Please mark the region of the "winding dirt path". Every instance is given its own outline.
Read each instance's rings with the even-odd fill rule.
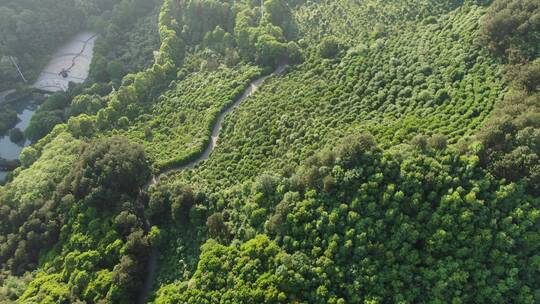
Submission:
[[[163,170],[156,175],[152,177],[150,181],[145,185],[137,199],[142,204],[143,200],[142,195],[147,191],[149,187],[159,182],[160,178],[165,175],[172,172],[188,169],[192,169],[200,163],[208,159],[210,155],[217,145],[220,133],[225,117],[249,97],[254,94],[263,82],[268,78],[272,76],[282,74],[287,65],[280,65],[273,73],[259,78],[251,82],[240,97],[230,106],[219,115],[213,127],[210,142],[203,153],[197,158],[189,163],[184,165],[174,166]],[[137,298],[137,304],[144,304],[149,294],[151,293],[158,264],[159,251],[156,248],[152,247],[148,261],[147,268],[147,272],[141,292]],[[146,231],[148,232],[152,225],[148,218],[145,219]]]

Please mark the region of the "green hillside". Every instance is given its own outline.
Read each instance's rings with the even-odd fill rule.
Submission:
[[[94,1],[75,7],[83,22],[69,31],[88,28],[99,33],[88,82],[51,96],[42,104],[26,133],[34,142],[20,156],[21,164],[0,187],[0,303],[540,303],[540,4],[533,0],[460,1],[406,0],[379,1],[228,0]],[[30,11],[47,21],[50,11],[34,12],[35,2],[0,1],[0,13]],[[33,59],[23,63],[39,71],[39,62],[50,52],[48,42],[43,49],[27,51]],[[20,30],[5,27],[0,30],[0,37],[17,37],[30,44]],[[0,55],[16,56],[18,46],[0,41]],[[11,73],[0,74],[0,80],[15,82]],[[65,34],[66,28],[41,35]],[[221,113],[227,113],[220,129]]]
[[[367,131],[374,135],[381,146],[388,147],[410,141],[416,135],[444,134],[451,144],[474,133],[482,124],[496,103],[501,99],[504,91],[500,67],[472,42],[478,34],[477,22],[482,8],[472,7],[445,14],[437,24],[419,25],[383,39],[376,40],[369,46],[353,47],[336,59],[322,59],[315,53],[301,65],[290,68],[286,75],[270,80],[255,97],[231,115],[230,123],[224,128],[222,142],[211,159],[201,169],[204,178],[210,182],[234,182],[256,176],[260,170],[276,170],[283,166],[284,160],[294,166],[319,149],[336,143],[341,138],[351,133]],[[230,177],[218,177],[213,174],[231,174]]]

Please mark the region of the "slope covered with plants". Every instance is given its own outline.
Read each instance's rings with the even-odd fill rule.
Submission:
[[[415,135],[442,136],[451,144],[466,136],[471,135],[480,127],[504,91],[500,67],[474,41],[478,36],[478,19],[482,13],[482,7],[472,6],[462,8],[443,16],[432,24],[413,24],[410,28],[390,37],[376,40],[369,46],[363,45],[336,54],[337,58],[323,59],[316,48],[302,65],[295,66],[283,77],[273,80],[263,87],[259,93],[234,114],[230,124],[224,128],[222,145],[218,148],[212,159],[200,169],[202,174],[219,174],[223,176],[208,175],[204,177],[211,182],[221,182],[231,175],[228,181],[234,183],[247,177],[256,176],[259,168],[272,169],[283,168],[283,159],[289,164],[297,164],[315,151],[356,130],[370,131],[382,146],[387,147],[411,140]]]
[[[332,1],[272,0],[260,1],[175,0],[147,3],[124,0],[93,21],[102,33],[92,68],[92,83],[46,101],[65,115],[20,155],[22,165],[0,189],[0,302],[37,303],[394,303],[535,303],[540,301],[540,237],[539,78],[540,6],[533,0],[456,1]],[[237,100],[253,81],[282,67],[285,71],[265,79],[256,92],[226,116],[210,158],[191,169],[179,169],[203,153],[217,118]]]
[[[201,303],[227,301],[238,303],[262,302],[267,303],[356,303],[446,301],[473,303],[535,302],[538,288],[536,264],[539,258],[537,251],[539,199],[525,193],[523,185],[501,183],[480,166],[478,156],[473,153],[459,157],[432,149],[423,151],[411,146],[385,152],[377,148],[372,137],[360,134],[348,137],[334,149],[319,153],[309,159],[289,177],[264,175],[251,182],[214,194],[207,204],[220,211],[207,219],[208,233],[211,239],[202,246],[198,265],[190,280],[160,287],[155,303]]]

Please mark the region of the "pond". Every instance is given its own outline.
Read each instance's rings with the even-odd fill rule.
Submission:
[[[11,141],[9,135],[9,131],[4,135],[0,137],[0,157],[9,160],[14,160],[18,159],[22,149],[30,144],[30,140],[24,140],[24,141],[15,143]],[[14,108],[17,112],[19,120],[18,124],[13,128],[18,128],[23,132],[28,126],[32,117],[36,111],[38,106],[34,101],[29,99],[19,101],[14,104]],[[0,181],[4,180],[7,174],[8,173],[4,171],[0,171]]]

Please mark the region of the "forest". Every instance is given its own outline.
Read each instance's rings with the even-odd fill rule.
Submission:
[[[540,303],[540,3],[535,0],[310,0],[90,0],[0,0],[0,91],[17,86],[17,92],[26,90],[9,58],[14,58],[33,80],[62,40],[86,29],[98,33],[88,80],[44,99],[22,135],[32,142],[21,152],[19,165],[0,187],[0,303],[203,303]],[[0,135],[18,120],[11,104],[0,105]]]

